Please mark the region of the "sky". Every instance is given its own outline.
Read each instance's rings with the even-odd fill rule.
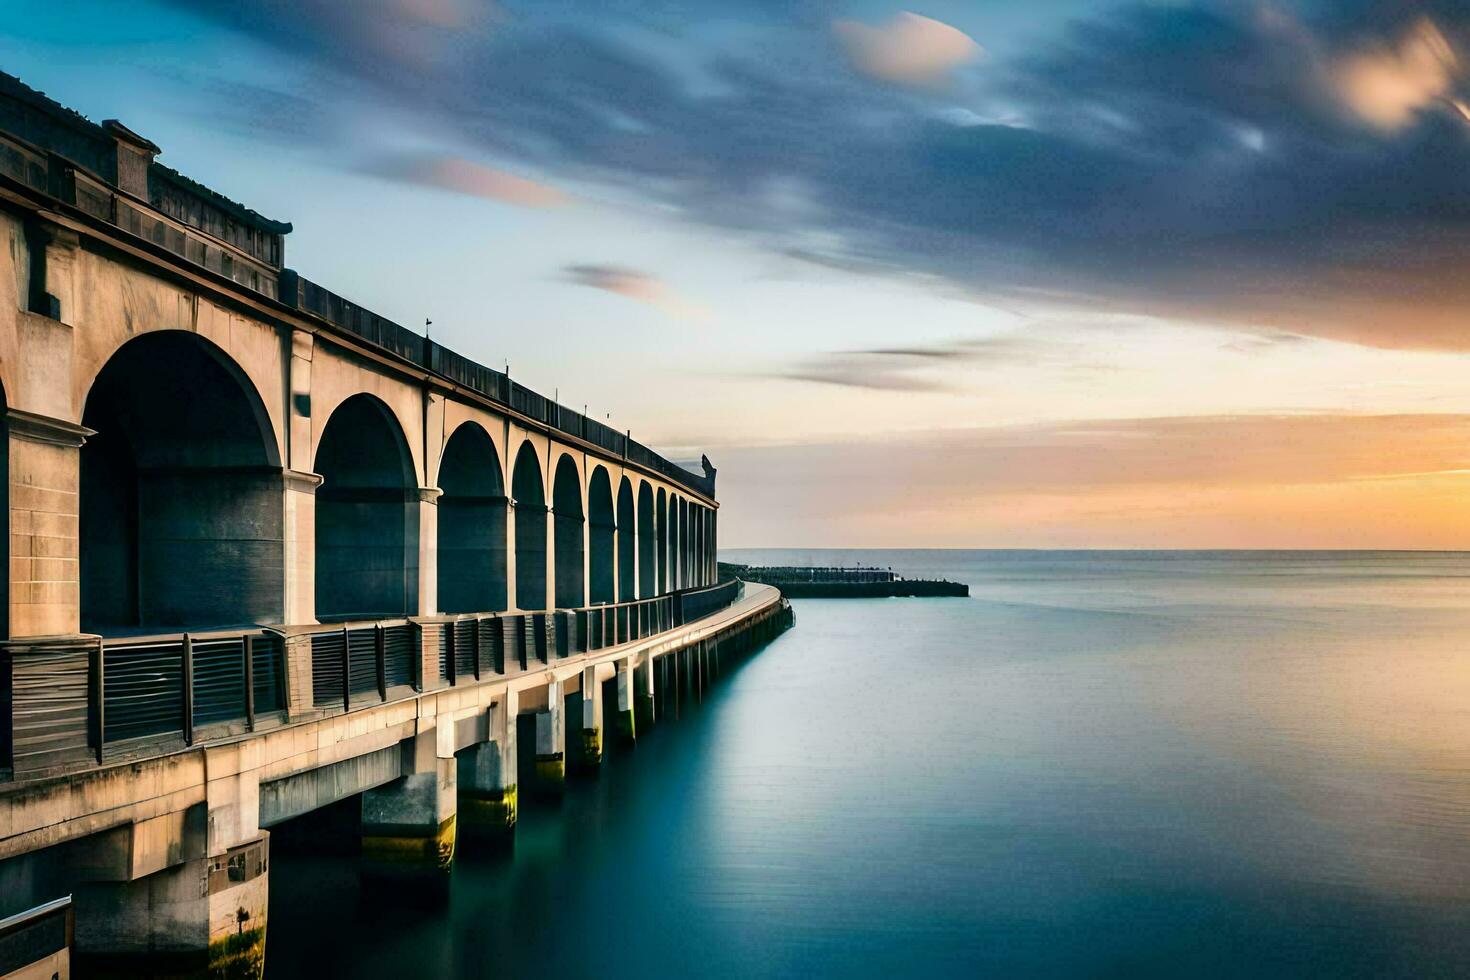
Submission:
[[[293,222],[287,265],[405,326],[433,319],[434,338],[682,460],[707,452],[719,470],[722,546],[1470,548],[1470,78],[1470,3],[939,0],[922,6],[831,0],[521,0],[8,0],[0,10],[0,68],[94,119],[117,118],[163,147],[162,161],[270,217]]]

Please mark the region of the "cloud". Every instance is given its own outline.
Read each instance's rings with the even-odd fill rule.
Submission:
[[[1035,323],[1016,333],[964,339],[942,344],[826,352],[803,359],[790,368],[776,371],[767,376],[783,379],[885,391],[934,392],[957,390],[961,388],[942,372],[954,366],[991,367],[1020,364],[1065,363],[1072,369],[1089,366],[1076,360],[1076,345],[1050,335],[1056,323]]]
[[[833,23],[833,31],[843,44],[854,67],[865,75],[881,80],[909,85],[932,85],[943,80],[953,70],[978,58],[982,52],[979,45],[965,33],[945,23],[909,12],[900,12],[885,24],[876,27],[850,20],[838,20]]]
[[[1417,21],[1393,44],[1379,44],[1370,49],[1344,55],[1335,66],[1334,75],[1341,97],[1350,108],[1371,124],[1386,130],[1397,130],[1411,122],[1415,115],[1436,102],[1447,99],[1457,79],[1463,74],[1457,54],[1445,36],[1432,20],[1426,17]]]
[[[386,161],[370,167],[370,172],[383,176],[529,208],[552,208],[568,204],[568,197],[554,187],[462,158],[430,155]]]
[[[776,6],[741,6],[736,31],[705,30],[731,9],[698,0],[657,10],[618,1],[559,17],[528,6],[512,19],[468,0],[456,30],[376,0],[368,9],[313,0],[296,5],[198,0],[188,5],[335,75],[330,91],[387,104],[527,173],[611,188],[623,198],[789,255],[806,254],[859,274],[901,275],[1036,315],[1068,310],[1146,315],[1329,338],[1378,347],[1469,350],[1470,195],[1465,189],[1470,134],[1456,103],[1470,14],[1450,0],[1414,6],[1372,2],[1247,4],[1224,0],[1109,5],[952,87],[876,86],[850,68],[853,39],[875,51],[870,67],[895,77],[920,78],[948,48],[937,31],[905,16],[883,27],[844,28],[835,44],[829,19]],[[381,8],[408,40],[385,54]],[[923,39],[886,62],[876,54],[905,35]]]
[[[652,306],[677,319],[700,321],[709,317],[709,311],[697,305],[687,302],[665,283],[650,274],[622,266],[603,264],[575,264],[562,268],[563,276],[568,282],[610,293]]]

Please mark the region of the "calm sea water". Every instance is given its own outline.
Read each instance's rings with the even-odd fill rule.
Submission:
[[[797,601],[797,627],[725,679],[701,705],[609,760],[598,780],[574,786],[560,806],[525,805],[512,852],[495,856],[461,852],[448,905],[435,911],[360,898],[353,858],[277,853],[272,866],[268,976],[453,977],[1096,976],[1446,976],[1470,974],[1470,554],[838,552],[741,552],[723,557],[752,562],[871,563],[970,582],[972,599]]]

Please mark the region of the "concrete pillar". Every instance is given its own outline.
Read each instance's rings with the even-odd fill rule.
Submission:
[[[633,744],[636,739],[637,723],[635,706],[636,700],[634,690],[635,683],[633,666],[631,657],[615,662],[615,675],[617,698],[614,717],[616,731],[620,740],[625,744]]]
[[[504,836],[513,830],[517,819],[517,776],[516,721],[519,700],[517,691],[508,690],[499,701],[491,705],[487,716],[488,741],[461,753],[458,764],[460,821],[466,833],[490,837]]]
[[[506,512],[506,609],[513,610],[519,608],[517,590],[516,527],[515,500],[507,494]]]
[[[362,795],[362,872],[374,877],[398,879],[446,880],[452,866],[456,840],[457,766],[453,751],[453,727],[447,724],[436,725],[401,743],[404,776]]]
[[[579,765],[583,770],[594,770],[601,765],[603,748],[603,709],[602,688],[597,679],[597,666],[591,665],[583,669],[580,680],[581,730]]]
[[[545,533],[546,537],[545,568],[546,573],[545,590],[539,606],[533,606],[529,608],[549,610],[555,608],[555,590],[557,563],[555,540],[556,519],[554,509],[548,505],[546,509]],[[552,485],[548,478],[546,485],[547,499],[551,500]]]
[[[315,623],[315,494],[322,481],[321,475],[287,469],[283,475],[284,586],[283,619],[286,625],[309,625]]]
[[[313,472],[313,458],[311,400],[312,364],[314,353],[314,334],[294,329],[289,338],[287,413],[287,463],[284,474],[284,586],[283,619],[286,624],[307,625],[315,623],[315,494],[323,479]]]
[[[635,715],[637,728],[645,732],[649,730],[656,718],[656,708],[655,693],[656,687],[654,658],[646,653],[642,659],[632,671],[635,697]]]
[[[12,408],[6,415],[8,487],[9,563],[8,628],[10,638],[77,634],[80,628],[79,556],[79,498],[80,448],[90,431],[77,424]]]
[[[561,682],[553,679],[547,686],[547,708],[535,715],[536,745],[534,767],[538,792],[555,795],[562,791],[565,779],[565,740],[563,690]]]
[[[419,487],[417,541],[412,544],[417,549],[418,561],[417,598],[415,608],[419,616],[432,616],[438,614],[437,584],[438,499],[443,491],[436,487]]]

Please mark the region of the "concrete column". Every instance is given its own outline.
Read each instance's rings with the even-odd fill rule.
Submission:
[[[555,608],[555,589],[557,566],[555,538],[556,519],[554,509],[547,505],[545,522],[546,546],[545,556],[546,586],[540,606],[529,607],[549,610]],[[549,480],[546,485],[547,500],[551,499],[552,486]]]
[[[412,545],[417,548],[418,564],[416,610],[418,615],[425,616],[438,615],[437,588],[437,537],[438,499],[443,491],[436,487],[419,487],[417,540]]]
[[[466,833],[494,837],[506,835],[514,829],[517,817],[517,775],[516,722],[519,700],[517,691],[508,690],[501,700],[491,705],[487,717],[488,741],[461,753],[458,764],[460,817]]]
[[[597,666],[591,665],[583,669],[580,680],[581,724],[581,741],[578,763],[583,770],[594,770],[601,765],[603,748],[603,709],[602,688],[597,679]]]
[[[77,634],[80,628],[79,558],[79,498],[80,448],[91,431],[69,422],[12,408],[7,415],[9,567],[8,621],[10,638]]]
[[[287,441],[284,480],[284,590],[283,616],[285,624],[306,625],[315,624],[315,494],[323,479],[313,472],[313,459],[311,399],[314,334],[294,329],[290,334],[287,361],[288,388],[286,410],[288,422],[286,431]]]
[[[632,671],[635,700],[635,714],[637,728],[645,732],[649,730],[656,718],[655,690],[656,690],[654,657],[645,653],[642,659]]]
[[[457,766],[453,751],[453,727],[447,724],[438,724],[401,743],[404,776],[362,795],[362,872],[374,877],[445,882],[452,867],[456,840]]]
[[[617,698],[615,709],[615,729],[620,740],[625,744],[633,744],[636,739],[637,723],[635,707],[636,700],[634,690],[635,683],[633,665],[630,657],[615,662],[615,675]]]
[[[507,494],[506,514],[506,609],[513,610],[519,608],[517,593],[516,527],[515,500]]]
[[[315,494],[323,479],[315,473],[287,470],[283,473],[284,541],[284,623],[291,625],[315,624]]]
[[[551,680],[547,688],[547,708],[535,715],[536,745],[534,764],[538,792],[555,795],[562,791],[565,779],[565,738],[563,693],[561,681]]]

